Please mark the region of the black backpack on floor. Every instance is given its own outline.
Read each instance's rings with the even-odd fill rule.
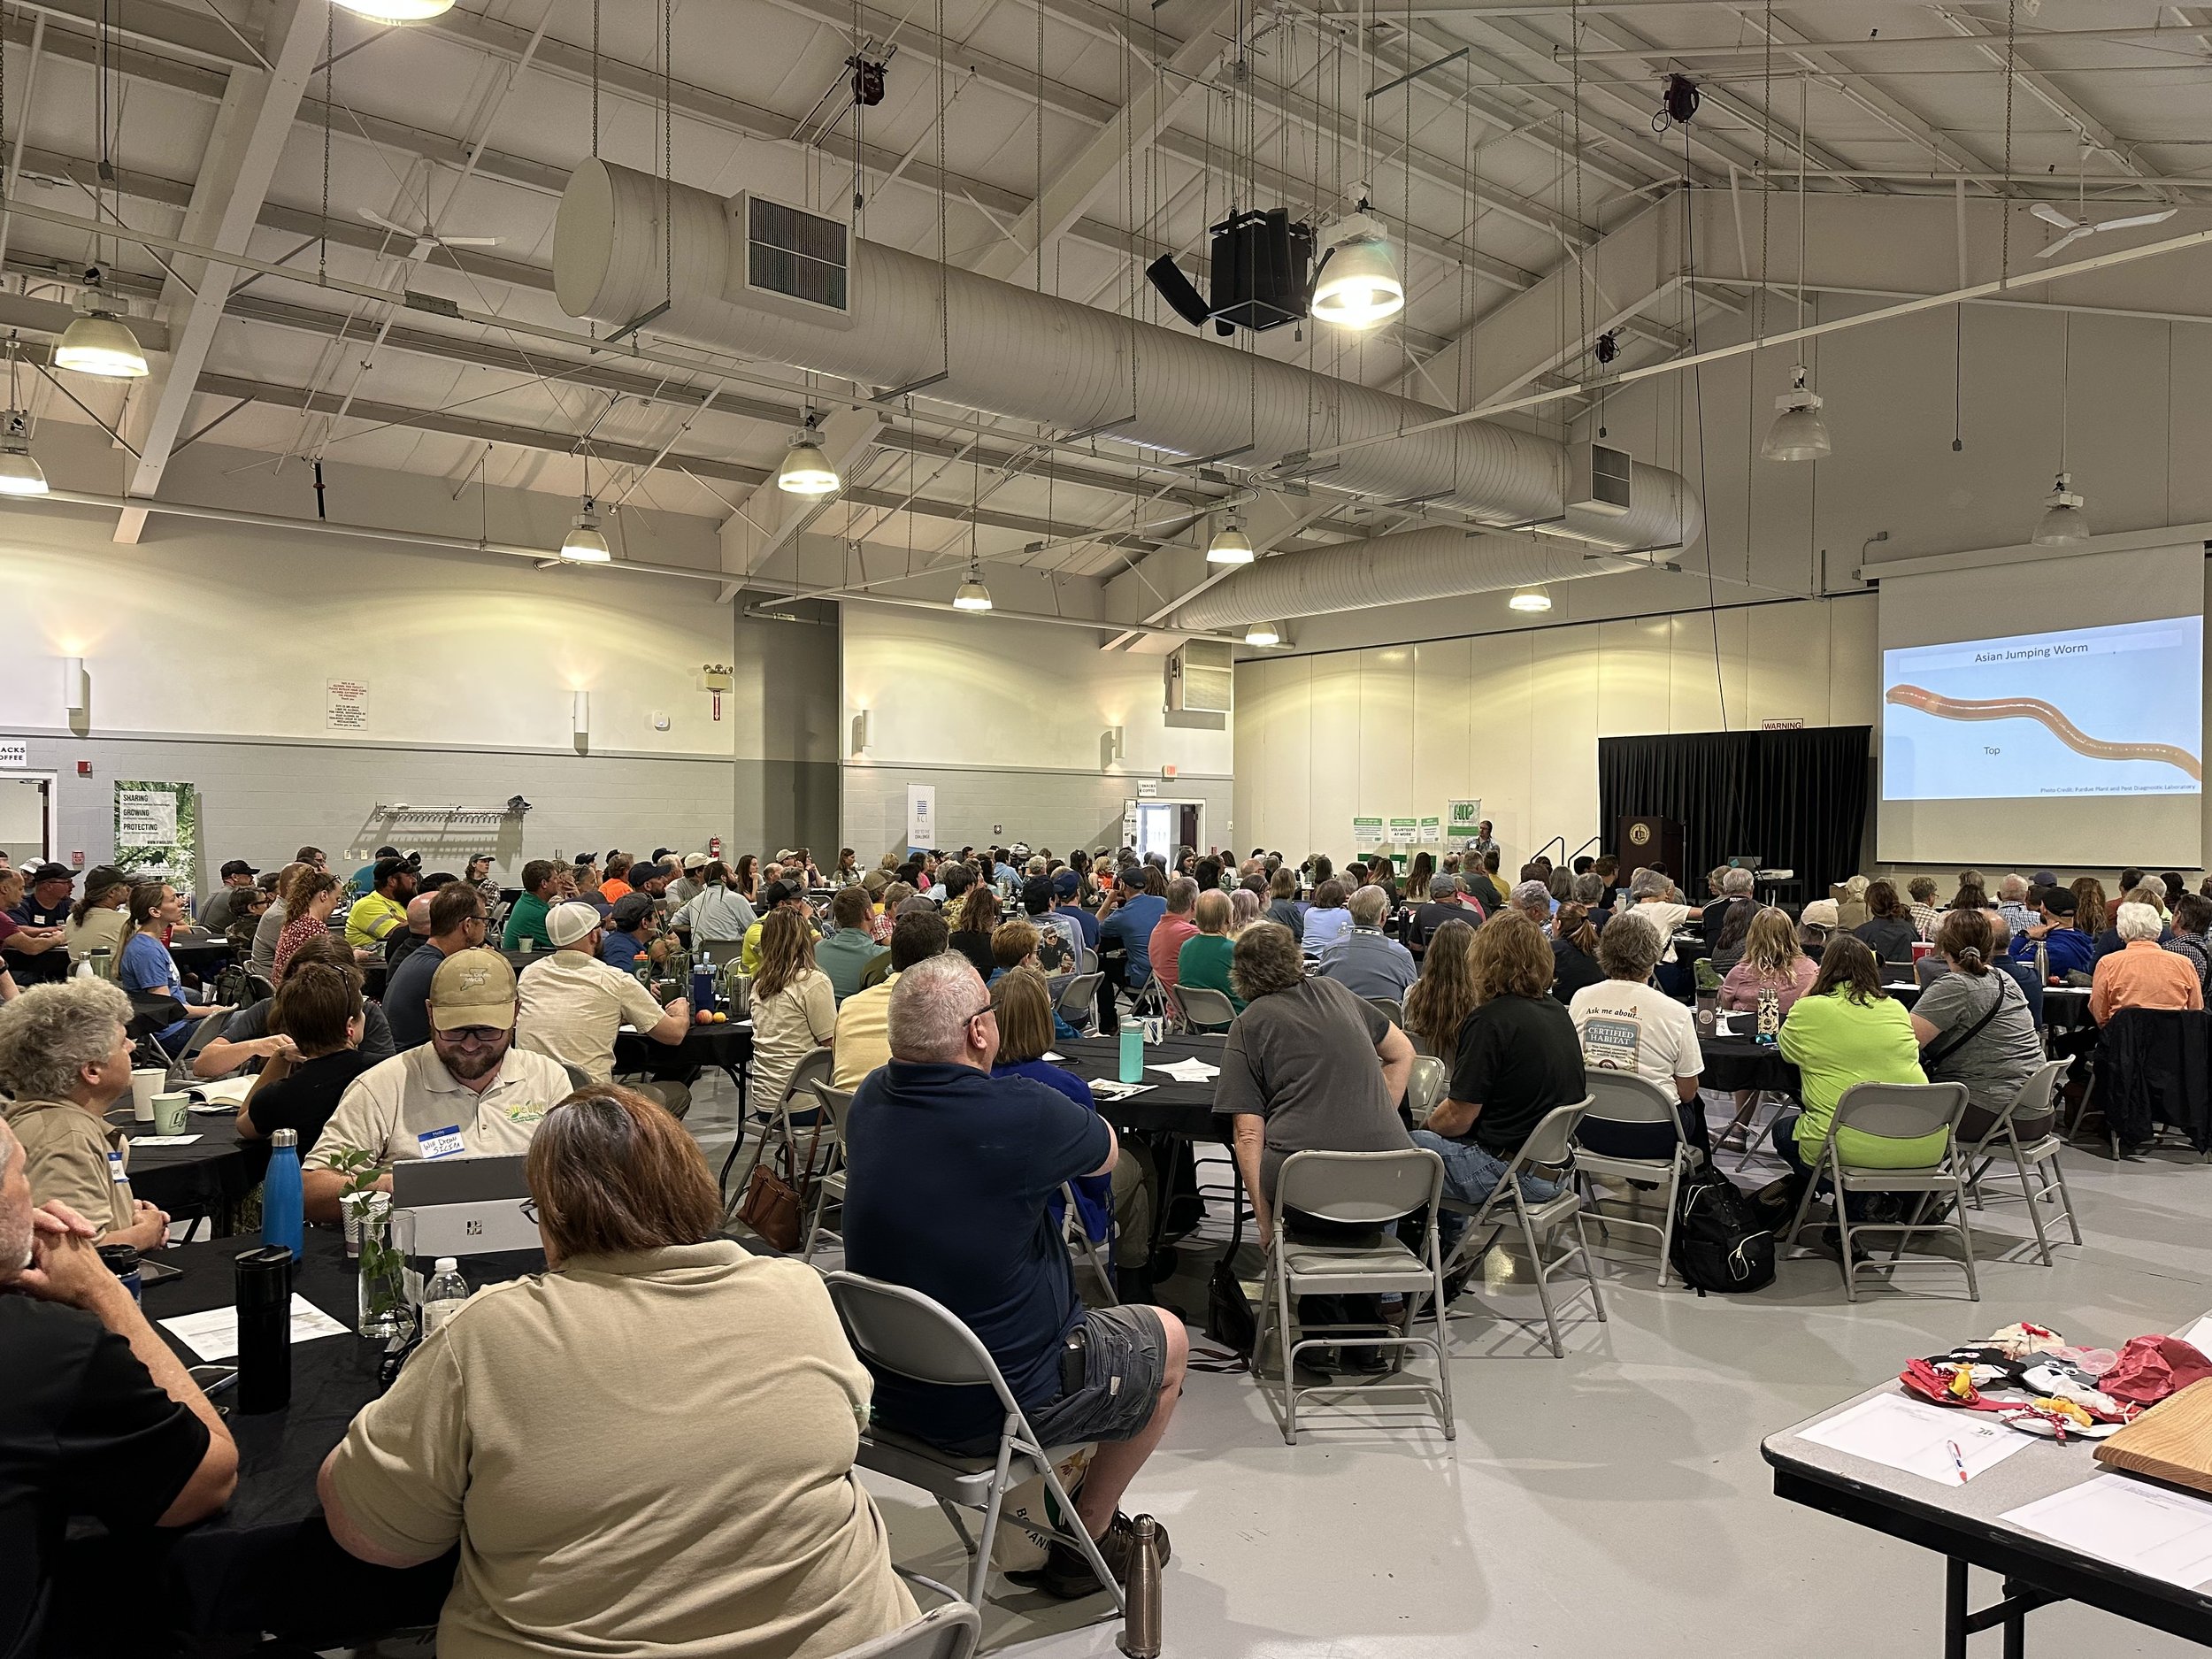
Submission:
[[[1747,1196],[1724,1176],[1709,1166],[1685,1173],[1680,1187],[1671,1256],[1671,1263],[1685,1283],[1702,1294],[1748,1293],[1763,1288],[1775,1279],[1775,1238]]]

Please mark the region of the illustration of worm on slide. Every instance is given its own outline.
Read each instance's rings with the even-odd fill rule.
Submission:
[[[2027,718],[2039,722],[2072,749],[2092,758],[2114,761],[2143,760],[2174,765],[2193,780],[2202,782],[2202,768],[2200,757],[2177,746],[2164,743],[2108,741],[2085,734],[2059,708],[2042,699],[2029,697],[1962,699],[1946,696],[1916,686],[1901,683],[1888,689],[1885,701],[1947,719],[1975,722]]]

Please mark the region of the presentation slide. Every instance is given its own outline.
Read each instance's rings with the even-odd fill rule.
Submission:
[[[1883,796],[1886,801],[2198,794],[2201,787],[2201,706],[2196,695],[2146,696],[2146,687],[2193,689],[2202,661],[2201,616],[2147,622],[2019,634],[1883,652]]]
[[[2129,864],[2201,868],[2206,804],[2202,784],[2206,703],[2203,646],[2206,547],[2199,541],[2104,551],[2023,553],[2011,563],[1903,571],[1879,578],[1879,746],[1877,857],[1897,864],[2102,868]]]

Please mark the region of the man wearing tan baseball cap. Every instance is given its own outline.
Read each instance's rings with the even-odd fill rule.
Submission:
[[[342,1152],[354,1148],[370,1153],[382,1171],[374,1189],[390,1190],[390,1165],[398,1161],[467,1154],[513,1155],[526,1151],[538,1121],[572,1090],[570,1076],[558,1061],[514,1046],[518,1003],[516,976],[504,956],[488,949],[467,949],[445,958],[433,976],[427,1001],[431,1041],[371,1068],[350,1084],[303,1165],[304,1209],[309,1219],[334,1223],[347,1180],[333,1165]]]

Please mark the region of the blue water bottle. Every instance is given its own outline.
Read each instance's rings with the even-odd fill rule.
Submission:
[[[693,1012],[711,1011],[714,1007],[714,970],[710,964],[700,964],[693,967],[690,984],[690,1001]]]
[[[303,1201],[296,1131],[281,1127],[271,1137],[272,1152],[264,1183],[263,1203],[263,1246],[288,1248],[296,1263],[303,1256]]]

